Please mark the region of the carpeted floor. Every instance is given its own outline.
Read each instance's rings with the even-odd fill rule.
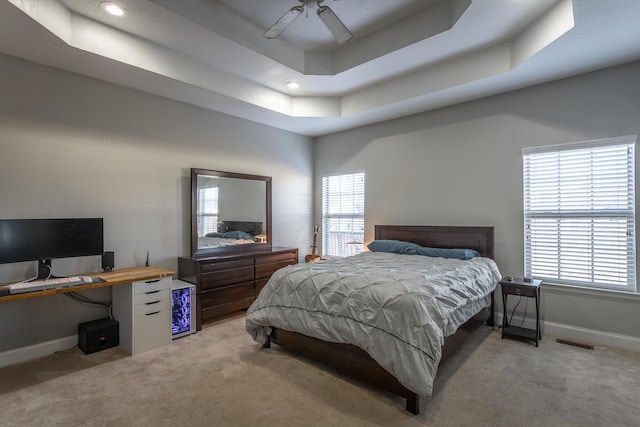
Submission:
[[[500,339],[500,332],[484,326],[475,332],[460,352],[440,367],[432,400],[423,400],[420,415],[414,416],[405,411],[403,400],[339,377],[324,369],[283,352],[276,346],[263,350],[244,330],[244,316],[207,325],[200,333],[177,340],[170,346],[133,357],[127,356],[118,347],[86,356],[77,348],[48,357],[0,369],[0,426],[256,426],[365,426],[640,426],[640,354],[597,347],[593,351],[560,344],[545,336],[539,349],[526,342]]]

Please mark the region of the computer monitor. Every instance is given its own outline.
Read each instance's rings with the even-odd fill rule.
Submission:
[[[104,252],[103,218],[63,218],[61,219],[0,219],[0,264],[33,261],[38,261],[38,274],[37,279],[45,279],[51,275],[51,259],[99,255]]]

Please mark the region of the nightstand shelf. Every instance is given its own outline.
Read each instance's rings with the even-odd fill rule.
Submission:
[[[515,326],[508,326],[505,328],[503,328],[503,339],[505,335],[506,336],[516,337],[520,338],[529,339],[536,342],[536,330]]]
[[[502,290],[503,310],[502,335],[502,339],[509,337],[533,340],[537,348],[541,339],[540,320],[539,312],[540,310],[540,289],[542,280],[505,277],[499,282]],[[536,329],[532,329],[509,325],[507,311],[508,313],[507,305],[508,295],[512,295],[531,298],[535,298],[536,310]]]

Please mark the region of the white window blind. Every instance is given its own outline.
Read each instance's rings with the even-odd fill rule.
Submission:
[[[218,218],[218,186],[202,188],[198,189],[198,204],[199,208],[197,220],[198,236],[204,236],[208,233],[217,232]]]
[[[322,182],[322,254],[326,256],[346,256],[353,255],[362,251],[362,245],[364,238],[364,213],[365,191],[365,172],[360,172],[344,174],[324,176]]]
[[[612,139],[523,150],[525,275],[555,283],[587,287],[635,291],[636,287],[635,260],[635,234],[634,159],[635,137],[622,137]]]

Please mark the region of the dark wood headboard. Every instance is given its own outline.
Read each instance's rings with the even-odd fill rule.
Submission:
[[[398,240],[410,242],[418,244],[422,246],[444,248],[460,248],[473,249],[479,252],[483,257],[494,258],[494,227],[458,226],[405,226],[383,225],[375,225],[375,240]]]

